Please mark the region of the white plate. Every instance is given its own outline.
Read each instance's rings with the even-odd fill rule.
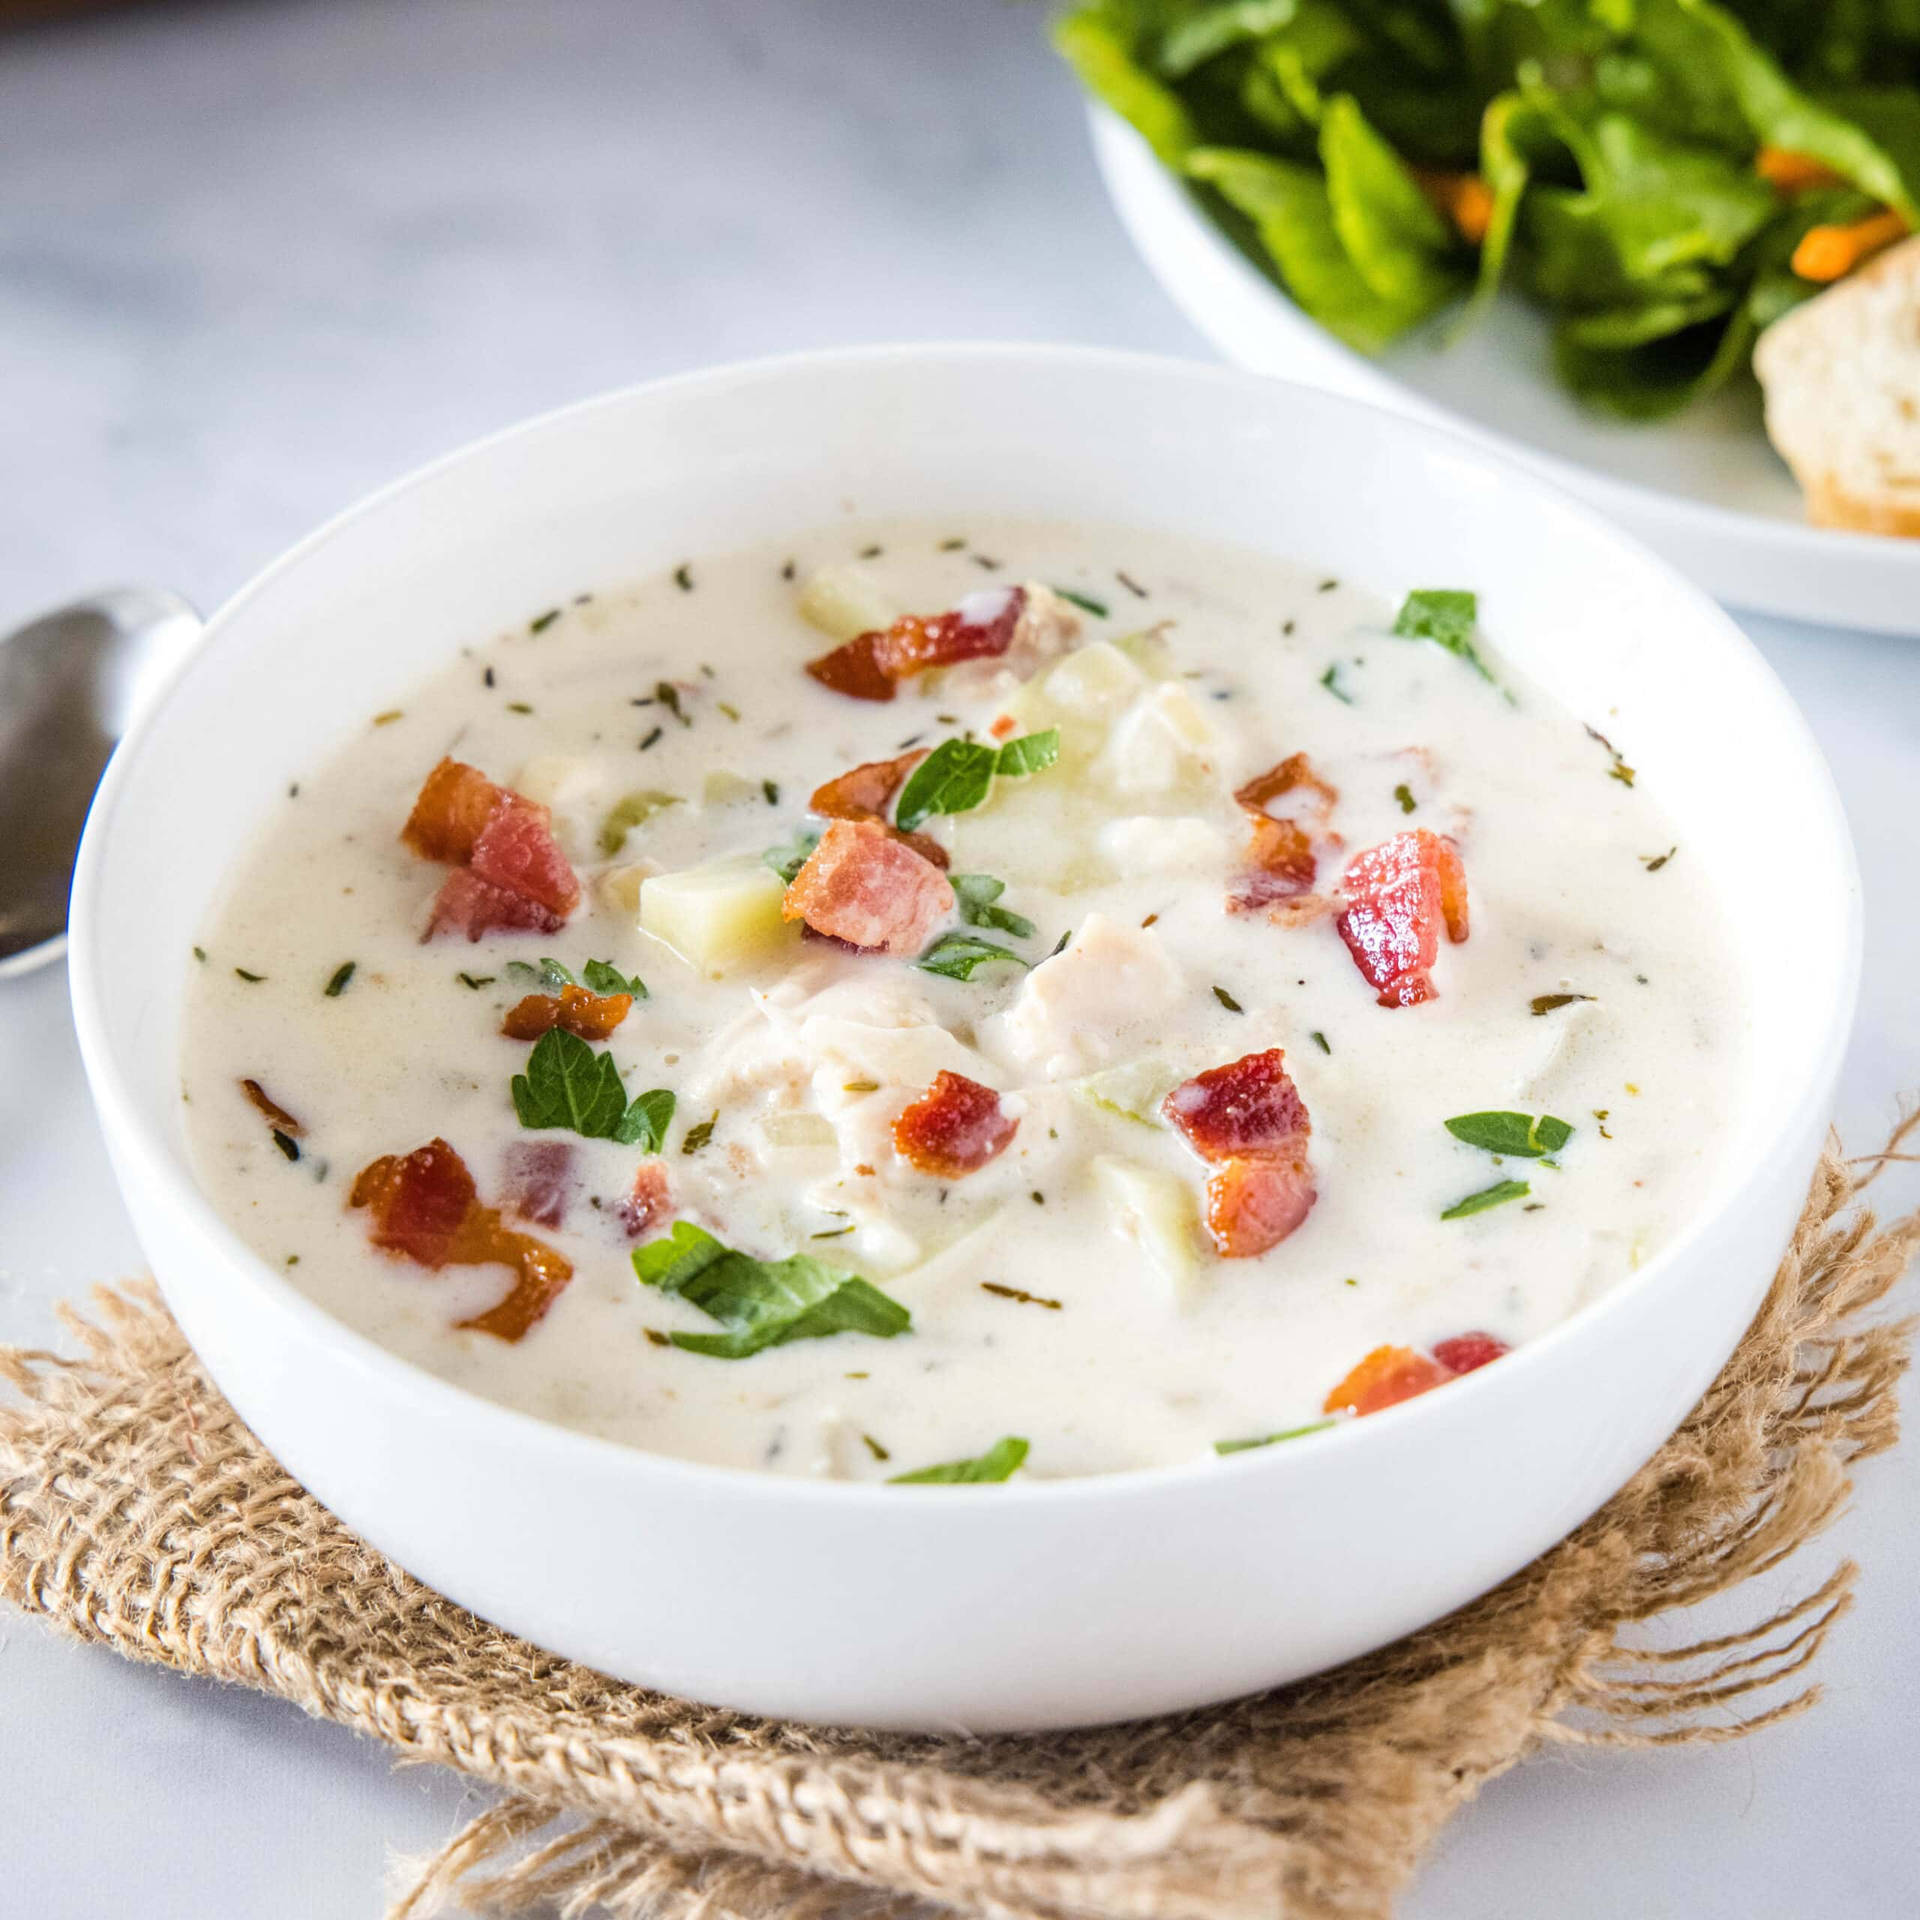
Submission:
[[[1134,243],[1167,293],[1226,358],[1249,369],[1323,387],[1469,434],[1536,468],[1617,520],[1719,599],[1759,612],[1902,635],[1920,635],[1920,542],[1810,528],[1803,522],[1799,492],[1766,440],[1752,390],[1722,393],[1671,422],[1652,425],[1612,421],[1583,410],[1552,375],[1545,318],[1517,299],[1501,299],[1478,326],[1450,347],[1430,340],[1403,344],[1376,362],[1351,350],[1303,313],[1220,231],[1128,125],[1097,106],[1090,110],[1095,153],[1111,197]]]

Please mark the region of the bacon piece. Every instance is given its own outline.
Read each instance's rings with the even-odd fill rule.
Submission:
[[[403,841],[424,858],[456,864],[468,862],[497,802],[506,792],[475,768],[446,756],[430,773],[400,834]]]
[[[1212,1169],[1207,1181],[1207,1227],[1222,1257],[1250,1257],[1263,1253],[1292,1233],[1305,1219],[1318,1195],[1306,1156],[1312,1122],[1285,1067],[1283,1049],[1269,1049],[1205,1071],[1175,1088],[1162,1104],[1162,1113]]]
[[[543,1141],[512,1141],[504,1151],[502,1197],[506,1209],[531,1223],[557,1229],[564,1225],[568,1198],[573,1186],[574,1149],[567,1142]]]
[[[1429,973],[1437,956],[1439,931],[1443,923],[1450,942],[1463,942],[1469,933],[1466,877],[1453,841],[1423,828],[1401,833],[1356,857],[1344,874],[1340,888],[1348,903],[1336,924],[1363,977],[1378,990],[1381,1006],[1416,1006],[1436,997]]]
[[[926,1093],[903,1110],[892,1125],[894,1149],[917,1170],[944,1178],[956,1179],[980,1168],[1003,1152],[1017,1131],[1018,1121],[1004,1114],[998,1093],[964,1076],[941,1069]]]
[[[1482,1331],[1472,1331],[1437,1342],[1431,1349],[1432,1357],[1455,1377],[1473,1371],[1511,1352],[1509,1345],[1497,1337]]]
[[[558,932],[565,920],[533,898],[489,883],[462,867],[450,874],[436,898],[422,942],[429,941],[444,933],[463,933],[472,942],[493,931],[523,931]]]
[[[928,749],[915,749],[893,759],[866,763],[819,786],[807,803],[811,812],[824,818],[855,820],[884,819],[893,799],[911,772],[927,757]]]
[[[1175,1088],[1164,1100],[1162,1112],[1204,1159],[1211,1162],[1258,1153],[1293,1154],[1303,1150],[1311,1129],[1306,1109],[1284,1066],[1284,1050],[1274,1048],[1207,1070]]]
[[[349,1194],[349,1206],[372,1211],[372,1244],[436,1271],[447,1265],[504,1264],[516,1270],[514,1288],[493,1308],[456,1324],[510,1341],[518,1340],[543,1316],[573,1274],[565,1257],[531,1237],[503,1228],[498,1210],[479,1205],[473,1179],[460,1155],[443,1139],[437,1138],[406,1156],[382,1156],[360,1171]]]
[[[563,985],[558,996],[535,994],[525,996],[504,1016],[501,1032],[511,1039],[535,1041],[557,1026],[585,1040],[605,1040],[622,1023],[632,1006],[632,995],[625,993],[599,995],[572,983]]]
[[[437,1138],[406,1156],[382,1156],[359,1173],[350,1192],[349,1206],[372,1209],[372,1243],[384,1250],[399,1253],[434,1271],[447,1264],[462,1226],[476,1202],[476,1186],[461,1156],[443,1139]]]
[[[551,833],[547,808],[511,792],[502,793],[472,850],[469,865],[475,876],[491,885],[526,896],[563,918],[572,912],[580,897],[579,881]]]
[[[667,1173],[658,1159],[643,1160],[636,1171],[629,1193],[620,1203],[619,1216],[629,1238],[636,1238],[649,1228],[663,1224],[672,1211]]]
[[[1249,819],[1250,834],[1245,867],[1229,890],[1228,907],[1231,912],[1265,911],[1286,900],[1311,892],[1317,873],[1316,839],[1340,844],[1330,830],[1331,812],[1339,797],[1338,790],[1315,774],[1307,754],[1298,752],[1242,786],[1233,797]],[[1277,800],[1286,803],[1277,814],[1270,809]]]
[[[953,889],[937,866],[875,822],[834,820],[787,890],[782,907],[786,920],[802,919],[816,931],[860,948],[918,953],[936,925],[953,911]]]
[[[239,1083],[251,1104],[268,1120],[270,1127],[293,1137],[303,1136],[306,1130],[303,1124],[283,1108],[268,1095],[258,1080],[244,1077]]]
[[[1219,1254],[1227,1258],[1254,1257],[1277,1245],[1304,1222],[1318,1195],[1305,1159],[1256,1155],[1230,1157],[1212,1170],[1207,1179],[1206,1226]]]
[[[1381,1346],[1368,1353],[1327,1396],[1322,1409],[1327,1413],[1348,1412],[1357,1416],[1370,1414],[1429,1391],[1454,1377],[1450,1371],[1432,1358],[1405,1347]]]
[[[874,632],[861,635],[837,648],[806,663],[805,671],[825,687],[853,698],[877,702],[892,701],[896,692],[894,680],[880,665],[877,655],[880,633]]]
[[[989,588],[965,597],[955,609],[932,615],[904,615],[877,637],[874,658],[881,671],[896,682],[935,667],[944,667],[972,659],[1002,656],[1011,648],[1028,597],[1023,587]]]

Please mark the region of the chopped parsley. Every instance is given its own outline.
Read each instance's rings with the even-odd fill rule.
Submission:
[[[1022,957],[1005,947],[970,933],[950,931],[937,939],[914,963],[920,970],[961,981],[971,981],[978,967],[996,962],[1007,962],[1023,968],[1028,964]]]
[[[1530,1002],[1531,1013],[1536,1017],[1545,1015],[1565,1006],[1580,1002],[1591,1001],[1596,997],[1587,993],[1559,992],[1534,996]]]
[[[1537,1159],[1560,1151],[1573,1136],[1573,1126],[1551,1115],[1534,1116],[1514,1111],[1486,1111],[1452,1117],[1443,1122],[1448,1132],[1465,1143],[1499,1155]]]
[[[341,964],[334,972],[323,990],[325,997],[337,997],[345,991],[355,974],[357,963],[351,960]]]
[[[1443,1221],[1467,1217],[1485,1211],[1509,1201],[1527,1197],[1531,1191],[1527,1182],[1508,1179],[1469,1195],[1443,1211],[1440,1216]]]
[[[1338,684],[1339,662],[1329,665],[1319,680],[1320,685],[1342,703],[1350,705],[1355,704],[1353,697]]]
[[[1397,637],[1430,641],[1459,658],[1490,684],[1499,685],[1474,643],[1477,624],[1477,595],[1466,590],[1422,589],[1409,592],[1390,631]]]
[[[1319,1047],[1324,1054],[1330,1056],[1332,1051],[1326,1035],[1321,1030],[1313,1030],[1309,1036]]]
[[[633,1251],[632,1260],[639,1282],[690,1303],[728,1330],[713,1334],[673,1333],[670,1342],[679,1349],[722,1359],[744,1359],[767,1348],[797,1340],[855,1331],[887,1339],[911,1330],[910,1311],[866,1281],[830,1267],[812,1255],[795,1254],[777,1262],[764,1262],[732,1249],[692,1223],[677,1220],[668,1236]]]
[[[962,919],[969,925],[990,928],[1021,938],[1031,938],[1036,930],[1034,924],[1024,917],[995,904],[1005,889],[1006,883],[992,876],[981,874],[950,874],[949,878]]]
[[[762,856],[763,863],[790,886],[819,843],[821,836],[816,832],[797,830],[787,843],[767,850]]]
[[[1417,803],[1409,784],[1401,783],[1394,788],[1393,795],[1403,814],[1412,814],[1416,809]]]
[[[896,803],[896,823],[902,831],[913,831],[932,815],[961,813],[981,806],[988,798],[994,777],[1024,777],[1053,766],[1059,757],[1059,734],[1055,728],[1011,739],[999,747],[960,739],[949,739],[936,746],[909,778]]]
[[[626,994],[637,1000],[648,998],[648,991],[640,976],[623,974],[610,963],[590,958],[582,969],[582,983],[597,995]]]
[[[544,612],[530,621],[528,630],[533,634],[539,634],[555,623],[561,617],[561,608],[555,607]]]
[[[1222,986],[1215,984],[1212,989],[1214,997],[1226,1010],[1236,1014],[1244,1013],[1244,1007]]]
[[[1104,619],[1109,617],[1110,610],[1107,605],[1083,593],[1065,587],[1055,586],[1052,590],[1059,597],[1095,617]]]
[[[1213,1447],[1216,1454],[1223,1456],[1260,1448],[1292,1440],[1333,1427],[1339,1423],[1332,1419],[1324,1419],[1301,1426],[1257,1437],[1216,1442]]]
[[[1005,1436],[980,1456],[943,1463],[891,1477],[889,1484],[984,1484],[1005,1482],[1024,1464],[1030,1449],[1028,1440],[1015,1436]]]
[[[528,1058],[526,1071],[511,1078],[510,1092],[519,1122],[528,1129],[568,1129],[588,1138],[603,1138],[657,1153],[672,1117],[676,1097],[667,1089],[647,1090],[630,1103],[611,1053],[596,1053],[585,1041],[557,1026],[537,1040]]]

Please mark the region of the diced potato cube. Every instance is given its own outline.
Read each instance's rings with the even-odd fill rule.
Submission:
[[[1097,843],[1101,856],[1120,877],[1154,874],[1200,876],[1224,869],[1229,850],[1226,837],[1215,823],[1195,816],[1124,815],[1108,820],[1099,830]]]
[[[580,863],[593,859],[595,836],[604,789],[603,777],[590,759],[566,755],[542,755],[525,762],[511,784],[514,791],[548,808],[555,839],[570,861]]]
[[[641,883],[638,914],[639,928],[664,942],[696,968],[713,975],[766,959],[797,936],[797,928],[782,919],[781,906],[785,889],[777,876],[752,854],[713,861],[698,867],[649,876]]]
[[[651,863],[635,862],[608,869],[597,878],[596,889],[601,900],[610,910],[634,920],[638,915],[642,882],[658,870]]]
[[[1066,712],[1107,722],[1132,702],[1147,684],[1140,668],[1115,646],[1105,641],[1094,641],[1068,654],[1047,673],[1044,684],[1048,698]]]
[[[1100,1109],[1149,1126],[1165,1127],[1160,1105],[1183,1076],[1162,1061],[1146,1057],[1094,1073],[1074,1083],[1073,1090]]]
[[[868,632],[885,629],[898,617],[901,608],[871,575],[859,567],[849,564],[824,567],[810,576],[799,593],[798,609],[804,619],[829,637],[843,643]]]
[[[1122,652],[1151,680],[1167,679],[1173,669],[1172,649],[1165,636],[1165,623],[1120,636],[1112,643]]]
[[[1094,773],[1101,782],[1117,793],[1161,796],[1193,789],[1205,783],[1211,772],[1215,736],[1204,712],[1183,686],[1167,681],[1133,703],[1113,726]]]
[[[1198,1284],[1202,1268],[1197,1204],[1186,1183],[1175,1176],[1111,1156],[1097,1156],[1090,1165],[1097,1188],[1111,1210],[1114,1228],[1140,1245],[1157,1273],[1166,1282],[1175,1305],[1186,1304]]]

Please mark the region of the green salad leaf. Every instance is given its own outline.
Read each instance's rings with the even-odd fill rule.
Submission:
[[[676,1221],[669,1235],[635,1250],[631,1259],[640,1282],[687,1301],[728,1329],[719,1334],[672,1333],[671,1344],[684,1350],[722,1359],[744,1359],[775,1345],[852,1331],[889,1339],[912,1329],[909,1310],[861,1278],[836,1270],[811,1255],[795,1254],[776,1262],[763,1262],[731,1248],[690,1222]]]
[[[981,1484],[1005,1482],[1022,1466],[1030,1450],[1028,1440],[1015,1436],[1004,1436],[983,1453],[975,1457],[942,1463],[891,1477],[888,1484]]]
[[[531,1129],[566,1129],[588,1138],[603,1138],[657,1152],[673,1110],[674,1095],[665,1089],[650,1090],[629,1102],[617,1067],[610,1053],[596,1053],[589,1044],[558,1026],[536,1040],[523,1073],[512,1077],[509,1090],[521,1126]]]

